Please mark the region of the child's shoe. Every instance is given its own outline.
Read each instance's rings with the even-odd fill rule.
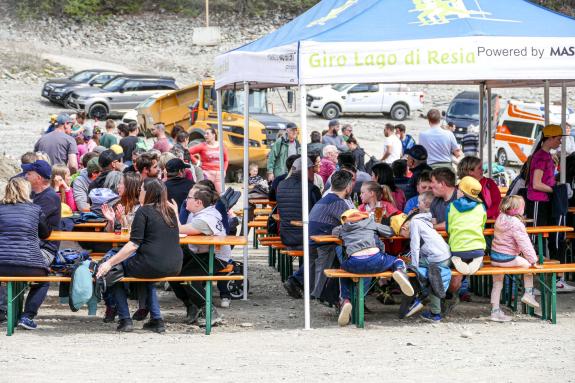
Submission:
[[[540,307],[538,302],[536,300],[534,295],[532,294],[526,293],[522,296],[521,301],[521,302],[529,306],[534,308],[538,308]]]
[[[398,268],[393,273],[393,278],[398,284],[403,294],[407,296],[412,296],[414,295],[414,291],[413,287],[409,281],[409,279],[403,268]]]
[[[29,330],[36,330],[37,328],[37,324],[30,318],[23,316],[22,316],[20,320],[18,322],[18,327],[20,327]]]
[[[441,314],[434,314],[430,312],[432,311],[424,311],[420,316],[421,319],[432,322],[437,323],[441,322],[442,318]]]
[[[415,314],[421,310],[422,308],[423,310],[423,305],[419,299],[415,298],[409,307],[405,315],[405,318],[407,318]]]
[[[498,322],[509,322],[513,319],[509,316],[505,315],[505,313],[500,309],[495,309],[497,310],[492,310],[490,318],[491,321]]]
[[[339,326],[344,326],[348,325],[351,319],[352,307],[352,306],[351,302],[347,299],[345,299],[342,304],[340,310],[338,321]]]

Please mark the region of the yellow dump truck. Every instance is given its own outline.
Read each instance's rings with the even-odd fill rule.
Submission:
[[[163,122],[168,133],[176,125],[180,125],[191,134],[190,140],[203,140],[204,128],[211,127],[217,130],[217,122],[216,99],[213,79],[207,79],[184,88],[165,94],[150,98],[137,107],[137,120],[145,133],[149,132],[154,123]],[[250,112],[249,129],[249,160],[265,168],[268,151],[280,132],[284,130],[289,121],[268,113],[267,89],[254,89],[249,92],[249,108]],[[234,90],[230,89],[222,92],[223,128],[223,138],[224,144],[228,151],[230,169],[229,173],[241,168],[243,163],[243,143],[244,121],[243,117],[244,99],[243,89]]]

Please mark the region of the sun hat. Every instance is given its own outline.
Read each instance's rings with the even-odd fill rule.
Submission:
[[[116,144],[110,146],[110,150],[114,151],[117,154],[123,154],[123,149],[120,145]]]
[[[342,223],[355,222],[356,222],[360,221],[369,217],[369,214],[366,212],[362,212],[356,209],[349,209],[342,213],[342,214],[340,218]]]
[[[545,126],[542,131],[542,136],[546,138],[561,136],[564,136],[562,127],[560,126],[555,124],[552,124]]]
[[[482,190],[482,186],[478,180],[470,176],[466,176],[461,179],[458,185],[459,190],[468,198],[477,202],[481,203],[483,202],[479,196]]]

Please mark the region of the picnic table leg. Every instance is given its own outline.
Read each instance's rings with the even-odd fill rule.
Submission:
[[[7,336],[12,336],[14,329],[14,323],[15,319],[13,296],[13,283],[15,282],[7,282]]]
[[[363,278],[359,278],[357,283],[358,283],[357,291],[358,293],[357,306],[358,306],[357,310],[358,316],[357,327],[360,328],[364,328],[364,306],[365,308],[364,301],[364,287]]]
[[[550,317],[552,325],[557,323],[556,312],[557,301],[556,300],[557,295],[556,288],[556,273],[551,273],[551,300],[550,304],[551,310]]]
[[[253,235],[253,247],[254,249],[258,249],[258,239],[257,228],[254,227],[253,230],[254,234]]]
[[[356,324],[357,326],[358,320],[357,309],[357,305],[358,301],[356,293],[357,293],[356,280],[352,279],[350,295],[352,307],[352,311],[351,320],[352,324]]]
[[[211,332],[212,300],[212,282],[207,280],[206,285],[206,301],[205,305],[206,323],[205,334],[209,336]],[[214,276],[214,262],[215,250],[214,245],[209,245],[209,263],[208,276]]]
[[[541,307],[542,319],[547,319],[547,294],[546,279],[544,274],[539,274],[539,279],[541,287],[542,286],[540,290],[541,294]],[[541,233],[537,235],[538,254],[539,258],[539,264],[544,264],[544,253],[543,240],[543,236]]]

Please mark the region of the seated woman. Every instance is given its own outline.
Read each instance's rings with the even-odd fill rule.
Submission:
[[[372,167],[371,172],[372,180],[378,183],[383,186],[385,185],[388,186],[391,191],[394,202],[395,207],[399,210],[403,211],[404,207],[405,207],[406,199],[404,191],[395,184],[393,171],[390,165],[382,162],[376,164]]]
[[[49,269],[41,252],[38,238],[45,239],[50,235],[51,230],[41,210],[40,206],[33,204],[30,198],[31,184],[23,178],[17,177],[9,180],[5,190],[5,196],[0,206],[0,276],[47,276]],[[23,313],[18,322],[18,326],[33,331],[37,326],[33,319],[36,315],[47,294],[49,283],[36,283],[31,285],[25,304]]]
[[[105,276],[114,265],[123,264],[124,275],[141,278],[158,278],[179,275],[182,265],[183,254],[179,242],[178,224],[176,215],[167,203],[167,192],[163,183],[157,177],[144,180],[139,197],[140,207],[137,211],[133,222],[129,242],[125,244],[119,252],[99,266],[97,274],[98,278]],[[133,332],[133,325],[129,310],[126,291],[123,283],[117,283],[112,287],[120,321],[117,330],[121,332]],[[143,328],[160,333],[166,332],[161,314],[154,283],[147,283],[147,301],[151,316],[151,320],[144,324]]]
[[[482,160],[477,157],[467,156],[460,161],[457,168],[458,178],[461,179],[466,176],[471,176],[480,182],[482,189],[480,197],[484,204],[487,212],[487,219],[496,219],[499,214],[499,207],[501,200],[501,193],[497,184],[492,179],[483,176]]]

